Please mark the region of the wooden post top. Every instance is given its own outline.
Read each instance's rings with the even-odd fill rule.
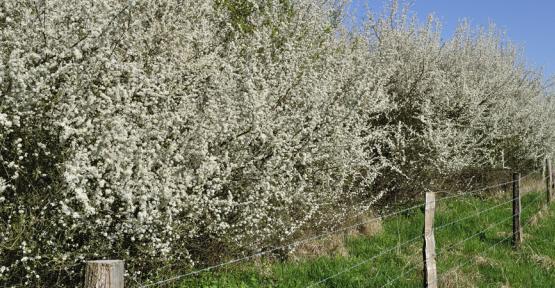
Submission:
[[[125,261],[121,260],[88,260],[90,261],[85,261],[86,263],[103,264],[109,264],[107,265],[116,264],[122,263]]]
[[[104,260],[96,260],[86,261],[84,285],[84,288],[124,288],[124,276],[125,272],[124,267],[124,260]]]

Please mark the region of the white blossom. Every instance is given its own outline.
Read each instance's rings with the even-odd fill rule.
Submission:
[[[1,262],[0,281],[18,283],[21,278],[48,286],[48,265],[68,266],[84,259],[118,255],[128,260],[131,277],[150,277],[171,263],[181,266],[203,264],[196,249],[201,245],[219,245],[219,250],[249,252],[284,243],[311,228],[332,229],[351,215],[371,208],[387,194],[429,190],[430,175],[450,176],[469,168],[488,169],[493,167],[530,168],[544,156],[554,154],[555,106],[542,88],[541,75],[525,65],[519,50],[494,29],[477,31],[463,23],[453,38],[442,42],[438,23],[432,18],[423,25],[395,10],[352,29],[334,22],[332,1],[299,0],[295,1],[259,0],[223,1],[208,0],[162,1],[29,1],[7,0],[0,2],[0,150],[3,170],[0,174],[0,255],[18,255]],[[33,238],[18,248],[18,227],[25,227]]]

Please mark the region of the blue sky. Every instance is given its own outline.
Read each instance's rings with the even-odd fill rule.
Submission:
[[[414,0],[412,6],[412,11],[416,12],[420,19],[424,20],[428,14],[433,13],[443,22],[443,37],[448,37],[452,34],[460,20],[467,18],[473,26],[479,25],[486,26],[491,22],[495,23],[497,27],[506,32],[510,39],[524,48],[527,61],[529,65],[542,68],[547,77],[555,75],[555,0],[432,0]],[[363,17],[366,5],[375,11],[381,11],[385,2],[381,0],[351,0],[351,8],[359,17]]]

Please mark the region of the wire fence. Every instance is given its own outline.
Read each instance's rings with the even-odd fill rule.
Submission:
[[[442,274],[437,278],[437,281],[440,281],[445,277],[454,271],[456,271],[472,262],[475,259],[470,259],[466,261],[465,261],[454,267],[449,269],[449,270]],[[496,242],[492,245],[491,245],[486,249],[482,252],[488,251],[493,249],[498,245],[513,237],[515,233],[510,233],[509,235]],[[524,207],[522,211],[527,208],[530,208],[532,204],[536,204],[537,200],[543,195],[539,194],[541,195],[536,196],[534,200],[526,207]],[[530,224],[532,222],[533,218],[534,217],[529,217],[531,218],[522,225],[523,228]]]
[[[434,232],[439,231],[453,225],[468,219],[475,217],[493,209],[498,208],[514,201],[514,197],[509,200],[501,203],[502,204],[495,205],[489,208],[481,210],[473,214],[442,225],[438,227],[434,228]],[[477,237],[487,231],[495,227],[512,219],[513,217],[512,215],[509,217],[507,217],[468,237],[462,240],[448,246],[444,249],[448,250],[453,248],[467,241]],[[332,276],[328,277],[313,284],[307,287],[311,287],[317,284],[320,284],[328,280],[345,273],[370,261],[378,257],[384,255],[381,253],[376,256],[358,263]],[[394,283],[402,277],[408,272],[415,270],[418,266],[412,266],[414,267],[402,273],[397,277],[387,283],[383,287],[388,287]],[[405,242],[400,245],[393,247],[393,249],[397,249],[403,246],[410,244]],[[534,201],[535,202],[542,195],[538,195]],[[437,256],[442,252],[438,252],[435,256]],[[423,236],[423,234],[416,237],[418,238]],[[385,251],[389,252],[389,249]]]
[[[185,278],[251,259],[270,254],[274,252],[286,249],[292,249],[298,246],[306,243],[323,239],[333,235],[354,229],[361,226],[369,224],[373,222],[382,221],[395,216],[423,207],[427,204],[427,202],[388,213],[386,214],[317,235],[298,240],[292,241],[290,243],[274,247],[267,247],[255,253],[240,257],[215,265],[193,271],[173,277],[152,283],[142,285],[139,287],[150,287],[163,285]],[[342,270],[334,274],[319,280],[306,287],[313,287],[341,275],[353,270],[393,251],[414,243],[423,237],[423,233],[392,247],[386,249],[375,255]],[[447,196],[438,199],[433,202],[437,203],[462,197],[475,195],[487,190],[515,183],[516,180],[501,183],[467,191],[459,191]],[[434,231],[439,231],[451,226],[501,207],[513,202],[513,198],[493,206],[462,217],[448,223],[442,224],[434,229]],[[511,216],[484,229],[448,247],[450,249],[480,235],[486,231],[511,219]],[[402,273],[388,282],[382,287],[387,287],[391,285],[401,278],[407,273],[417,268],[414,267]],[[532,172],[520,178],[517,181],[522,181],[537,172]]]
[[[442,254],[446,251],[448,251],[463,244],[464,243],[481,235],[487,231],[492,229],[502,224],[507,222],[513,218],[512,214],[511,216],[504,218],[501,220],[490,225],[486,228],[479,231],[455,243],[442,248],[439,252],[436,253],[436,257]],[[405,275],[421,267],[417,265],[413,265],[413,267],[409,269],[402,272],[399,276],[394,278],[381,287],[389,287],[397,281],[401,279]],[[522,208],[522,212],[526,209],[531,207],[533,204],[537,204],[537,200],[543,195],[539,193],[532,201]],[[509,201],[500,204],[487,209],[481,210],[482,211],[491,211],[491,208],[497,208],[509,202]],[[491,246],[495,246],[501,242],[513,236],[512,232],[507,238],[504,238],[500,241]],[[448,226],[444,225],[434,229],[435,231],[442,230],[439,228],[444,228]],[[447,224],[453,225],[462,221],[454,221]],[[471,217],[460,218],[463,219],[468,219]],[[480,215],[478,214],[474,214],[473,217]],[[438,281],[440,280],[442,276],[438,277]],[[510,202],[514,200],[512,198]],[[527,222],[528,224],[531,219]]]

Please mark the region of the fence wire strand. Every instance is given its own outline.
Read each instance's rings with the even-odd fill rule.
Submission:
[[[317,282],[310,284],[307,288],[323,283],[331,279],[348,272],[377,258],[395,250],[410,244],[420,239],[424,235],[419,235],[415,237],[395,246],[387,249],[369,258],[359,262],[358,263],[347,268],[337,273],[325,278],[320,280]]]
[[[511,216],[504,219],[491,225],[487,228],[480,231],[462,240],[450,245],[446,247],[442,247],[442,250],[436,253],[435,257],[439,256],[444,251],[449,250],[469,240],[474,238],[488,230],[501,224],[513,218],[512,214]],[[509,200],[489,208],[480,211],[472,215],[465,217],[459,219],[440,226],[436,228],[434,228],[434,232],[440,230],[444,229],[445,227],[453,225],[460,222],[477,216],[486,212],[502,206],[514,201],[515,197]],[[413,267],[409,269],[402,272],[399,276],[394,278],[385,284],[382,288],[388,287],[394,283],[399,280],[405,275],[415,270],[420,267],[417,265],[413,265]],[[540,192],[539,195],[534,198],[528,205],[521,210],[521,213],[527,208],[538,200],[542,195]],[[531,173],[519,179],[519,181],[530,175]]]
[[[477,194],[477,192],[481,192],[490,189],[514,183],[517,180],[512,180],[506,182],[488,186],[476,189],[463,192],[456,193],[456,194],[440,198],[440,200],[447,200],[456,198],[466,196]],[[537,171],[533,171],[519,178],[519,182],[527,178],[533,174],[538,172]]]
[[[175,281],[187,277],[197,275],[201,273],[210,271],[221,267],[230,265],[269,254],[279,250],[295,247],[305,243],[322,239],[335,234],[343,232],[368,224],[378,221],[382,221],[389,218],[424,206],[430,203],[424,202],[424,203],[416,205],[367,220],[352,225],[303,239],[252,254],[215,265],[193,271],[180,275],[156,282],[143,285],[139,287],[149,287],[156,286]],[[454,195],[443,197],[434,201],[436,203],[464,196],[473,195],[486,190],[510,184],[516,182],[516,180],[510,181],[468,191]],[[518,179],[522,180],[537,172],[534,171]],[[350,267],[351,270],[376,258],[371,258],[371,259],[354,267]],[[324,280],[326,281],[341,274],[338,274],[327,278]],[[385,250],[388,252],[398,248],[397,246],[391,249]],[[419,238],[421,235],[410,240],[411,241]],[[375,257],[381,256],[382,252]],[[342,274],[348,271],[344,271]],[[453,223],[448,223],[452,225]]]
[[[456,270],[465,266],[469,263],[472,262],[472,258],[448,270],[437,278],[438,283],[444,277],[449,274]],[[511,232],[510,235],[502,239],[489,247],[482,252],[488,251],[494,248],[499,244],[505,241],[514,236],[515,232]],[[520,214],[528,208],[530,208],[533,204],[537,204],[538,199],[543,196],[542,193],[538,193],[540,194],[534,198],[531,202],[521,209],[521,213]],[[535,215],[534,213],[521,227],[523,228],[530,224],[534,218],[534,216],[538,213],[537,211]],[[432,282],[433,285],[436,282]],[[540,208],[540,212],[541,210],[543,208]]]
[[[512,219],[513,218],[512,214],[510,217],[507,217],[502,220],[495,223],[482,230],[479,231],[461,240],[442,248],[442,250],[436,253],[434,257],[436,257],[442,254],[442,252],[447,251],[472,239],[491,229]],[[395,282],[405,275],[407,273],[411,272],[416,269],[419,268],[418,265],[413,265],[413,267],[412,268],[401,273],[400,275],[384,285],[384,286],[381,287],[387,287]],[[425,259],[429,260],[429,258]]]
[[[209,271],[218,268],[240,262],[265,255],[279,250],[297,246],[305,243],[322,239],[331,235],[350,230],[360,226],[383,220],[400,214],[406,212],[422,207],[428,203],[424,203],[417,205],[381,216],[373,218],[369,220],[350,225],[346,227],[307,238],[274,248],[231,260],[220,264],[208,267],[177,276],[153,283],[140,286],[143,287],[149,287],[163,284],[181,279],[185,277],[196,275],[200,273]]]

